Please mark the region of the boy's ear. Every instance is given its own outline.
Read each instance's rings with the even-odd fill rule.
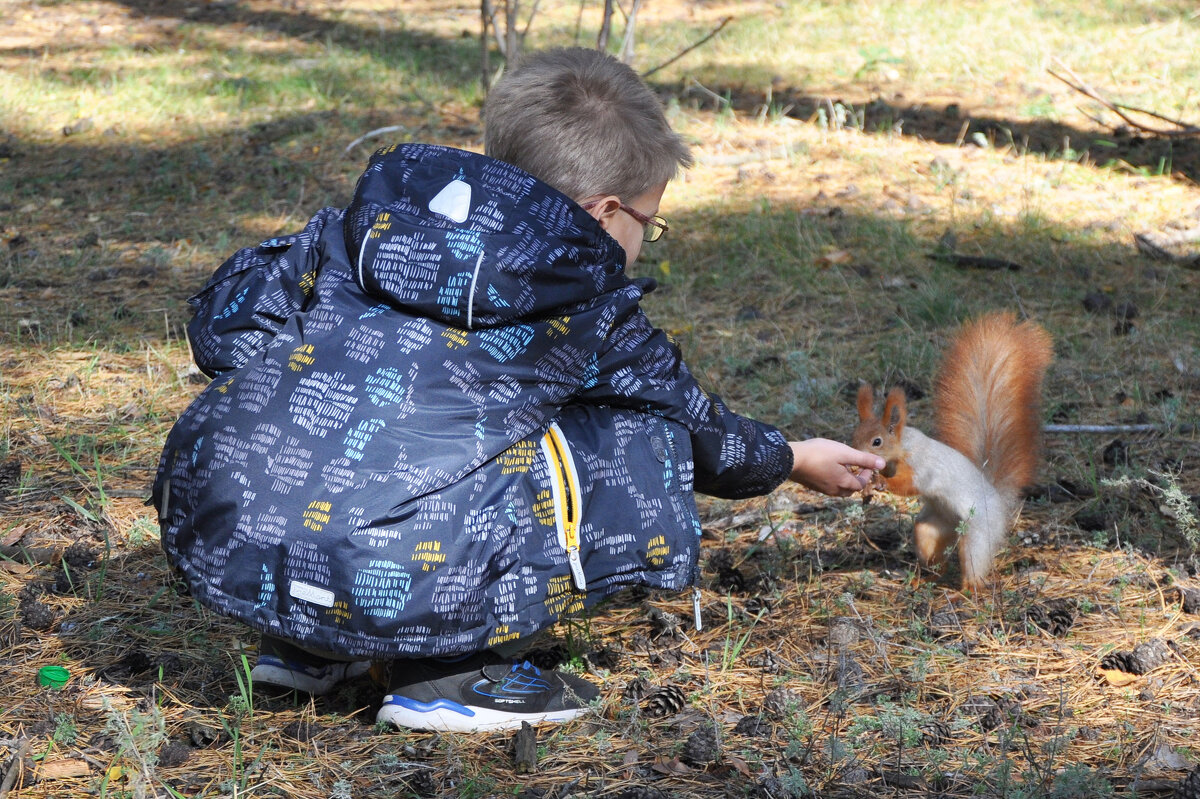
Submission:
[[[906,402],[904,390],[899,387],[894,387],[887,394],[882,415],[882,420],[892,435],[900,436],[906,421]]]
[[[860,421],[866,421],[873,418],[873,406],[874,402],[873,389],[871,385],[864,382],[859,385],[857,396],[857,410]]]
[[[617,212],[620,211],[622,201],[615,195],[607,195],[596,199],[587,201],[586,210],[606,230]]]

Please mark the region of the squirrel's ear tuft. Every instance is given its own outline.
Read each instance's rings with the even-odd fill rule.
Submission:
[[[859,385],[857,396],[857,410],[860,421],[865,421],[873,418],[873,412],[874,398],[873,389],[870,384],[864,382]]]
[[[887,427],[889,433],[896,436],[900,436],[906,421],[906,397],[903,389],[899,387],[894,387],[887,394],[882,415],[882,421]]]

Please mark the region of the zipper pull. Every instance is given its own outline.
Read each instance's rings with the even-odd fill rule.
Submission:
[[[701,606],[701,593],[699,587],[693,587],[693,610],[695,631],[698,632],[702,631]]]
[[[577,546],[568,549],[567,555],[570,568],[576,587],[580,591],[587,591],[586,581],[578,548]]]

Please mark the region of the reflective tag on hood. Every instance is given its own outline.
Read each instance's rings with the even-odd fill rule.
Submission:
[[[446,217],[459,224],[465,222],[469,215],[471,204],[471,187],[466,181],[457,178],[452,180],[435,195],[430,201],[428,207],[430,211]]]

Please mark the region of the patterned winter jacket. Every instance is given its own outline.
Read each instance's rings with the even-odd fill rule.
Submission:
[[[732,413],[696,383],[669,337],[649,324],[638,303],[653,281],[626,277],[621,247],[576,203],[515,167],[474,153],[411,143],[378,151],[359,180],[349,208],[321,210],[300,233],[236,252],[191,301],[196,314],[188,329],[197,364],[214,379],[181,416],[167,438],[154,490],[165,550],[200,602],[257,628],[316,649],[349,655],[389,658],[463,653],[520,639],[631,584],[680,589],[695,579],[699,528],[692,489],[730,498],[771,491],[791,471],[791,452],[778,430]]]

